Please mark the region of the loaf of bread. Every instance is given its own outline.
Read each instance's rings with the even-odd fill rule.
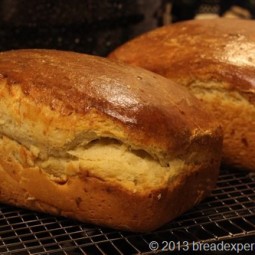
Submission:
[[[0,202],[58,215],[69,217],[83,221],[114,228],[135,231],[149,231],[157,228],[189,209],[203,199],[216,184],[221,156],[222,136],[222,129],[202,111],[200,103],[184,88],[177,86],[165,78],[151,72],[98,57],[75,53],[50,50],[16,50],[0,53]]]
[[[182,22],[160,28],[143,35],[131,41],[119,48],[110,55],[111,58],[118,59],[130,64],[136,65],[155,72],[173,80],[178,83],[188,87],[191,92],[204,103],[204,106],[208,111],[213,113],[222,125],[224,133],[223,152],[223,162],[226,164],[255,171],[255,55],[255,22],[250,20],[244,20],[220,19],[208,20],[195,20]]]

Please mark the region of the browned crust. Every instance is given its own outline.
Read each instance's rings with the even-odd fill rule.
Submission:
[[[121,46],[108,56],[113,59],[118,59],[128,63],[143,67],[150,70],[172,79],[182,78],[191,81],[198,78],[201,80],[214,80],[227,81],[231,89],[237,90],[245,95],[254,102],[255,84],[254,80],[255,60],[255,22],[250,20],[224,19],[199,20],[195,20],[182,22],[160,28],[147,33]]]
[[[155,72],[190,88],[193,93],[203,101],[207,110],[214,113],[223,126],[225,137],[223,151],[223,159],[224,163],[243,168],[255,171],[255,132],[254,134],[255,126],[254,120],[255,116],[255,74],[255,22],[250,20],[215,19],[211,20],[195,20],[182,22],[160,28],[145,34],[131,41],[112,52],[109,57],[123,61],[130,64],[139,66]],[[244,104],[236,104],[231,101],[231,94],[238,93],[243,99]],[[224,98],[230,102],[224,104],[219,100],[212,99],[215,92],[221,91]],[[199,87],[195,90],[191,87],[197,83]],[[214,83],[214,87],[210,87],[210,82]],[[208,99],[210,93],[212,98]]]
[[[64,116],[76,115],[86,119],[92,111],[96,111],[106,119],[111,119],[128,134],[131,143],[138,147],[156,147],[165,153],[181,151],[196,130],[205,131],[215,129],[215,124],[201,109],[199,102],[192,97],[185,89],[177,87],[169,80],[141,69],[130,67],[101,58],[78,53],[49,50],[19,50],[0,53],[0,81],[7,81],[10,91],[17,86],[21,89],[25,97],[34,102],[40,107],[47,106]]]
[[[70,177],[66,183],[59,183],[51,179],[51,176],[45,173],[42,169],[35,167],[24,166],[10,158],[6,157],[6,150],[0,147],[0,178],[1,182],[0,197],[1,202],[10,204],[56,215],[67,216],[82,221],[118,229],[145,232],[154,230],[183,213],[202,200],[212,190],[215,185],[218,173],[219,160],[209,160],[201,164],[191,165],[186,169],[185,174],[179,175],[167,186],[152,190],[147,190],[144,192],[134,193],[129,190],[123,188],[119,185],[102,180],[94,177],[81,175]]]
[[[138,68],[134,68],[95,57],[74,53],[40,50],[25,50],[0,53],[0,105],[1,121],[0,126],[2,147],[0,145],[0,201],[11,204],[54,214],[72,217],[79,220],[116,228],[137,231],[148,231],[157,228],[193,206],[208,194],[215,184],[218,173],[222,138],[221,129],[202,109],[201,104],[184,88],[175,85],[165,78]],[[103,137],[114,138],[128,146],[133,144],[135,149],[140,149],[151,152],[159,150],[168,164],[168,158],[181,160],[181,167],[176,169],[167,166],[166,171],[176,171],[175,178],[167,181],[158,186],[141,183],[139,189],[130,188],[123,179],[103,177],[96,174],[90,175],[90,169],[84,169],[78,164],[63,172],[63,179],[57,177],[53,169],[44,168],[38,163],[52,156],[56,159],[65,159],[67,151],[83,145],[76,141],[83,138],[86,146],[86,132],[95,132],[97,140]],[[49,148],[42,157],[41,152],[45,147]]]
[[[203,97],[204,106],[209,112],[213,112],[217,119],[221,120],[221,124],[224,129],[223,154],[223,159],[224,164],[228,165],[232,165],[239,168],[243,168],[248,169],[251,171],[255,171],[255,109],[252,104],[243,104],[237,101],[237,103],[225,100],[224,101],[222,97],[227,97],[223,94],[221,97],[220,93],[219,93],[210,98]],[[201,96],[195,92],[193,93],[196,95]],[[212,91],[211,94],[216,93]]]

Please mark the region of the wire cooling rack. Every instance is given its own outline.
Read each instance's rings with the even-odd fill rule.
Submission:
[[[255,243],[255,174],[241,171],[226,169],[222,169],[218,182],[217,187],[208,199],[171,223],[154,232],[145,234],[140,234],[124,232],[103,228],[85,224],[59,217],[54,217],[0,204],[0,254],[22,255],[33,254],[77,255],[82,254],[93,255],[108,254],[112,255],[147,254],[152,254],[149,244],[154,240],[159,244],[161,249],[158,253],[163,253],[162,249],[165,244],[164,241],[170,242],[172,251],[174,245],[178,248],[177,244],[189,244],[196,242],[215,242],[237,240],[243,242],[249,241]]]

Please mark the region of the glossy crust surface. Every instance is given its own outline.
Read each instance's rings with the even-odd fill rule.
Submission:
[[[184,212],[202,200],[216,184],[221,156],[222,136],[221,128],[201,109],[200,102],[183,88],[175,85],[167,79],[142,69],[119,64],[109,60],[77,53],[46,50],[20,50],[0,53],[0,201],[58,215],[68,216],[80,220],[115,228],[136,231],[149,231],[158,227]],[[184,192],[190,195],[183,197]]]
[[[80,116],[89,116],[91,112],[96,112],[104,117],[112,120],[123,132],[123,138],[135,146],[142,147],[147,144],[152,154],[155,148],[158,154],[182,151],[185,145],[196,130],[205,130],[216,127],[209,116],[202,111],[196,100],[185,90],[175,86],[175,84],[157,75],[121,64],[113,63],[109,60],[102,60],[101,58],[83,55],[76,53],[36,50],[24,50],[0,53],[0,76],[2,80],[7,80],[7,86],[14,88],[18,85],[21,89],[23,94],[38,105],[48,106],[53,111],[57,111],[63,116],[71,116],[76,114]],[[155,84],[160,84],[160,88]]]
[[[188,87],[200,100],[204,101],[206,107],[215,114],[223,126],[225,134],[223,159],[225,163],[248,169],[255,171],[255,85],[255,22],[250,20],[220,19],[214,19],[210,20],[195,20],[178,23],[160,28],[143,35],[127,43],[114,51],[109,57],[153,71]]]

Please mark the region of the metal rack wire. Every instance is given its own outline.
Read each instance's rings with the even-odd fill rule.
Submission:
[[[217,187],[209,198],[199,205],[174,221],[154,232],[145,234],[140,234],[124,232],[84,224],[60,217],[58,218],[44,214],[37,213],[4,205],[0,205],[0,254],[22,255],[33,254],[77,255],[80,254],[94,255],[107,254],[113,255],[138,254],[152,254],[148,244],[153,240],[161,244],[163,240],[176,242],[180,241],[193,242],[218,242],[222,240],[254,240],[255,242],[255,174],[242,171],[226,169],[222,169],[218,182]]]

